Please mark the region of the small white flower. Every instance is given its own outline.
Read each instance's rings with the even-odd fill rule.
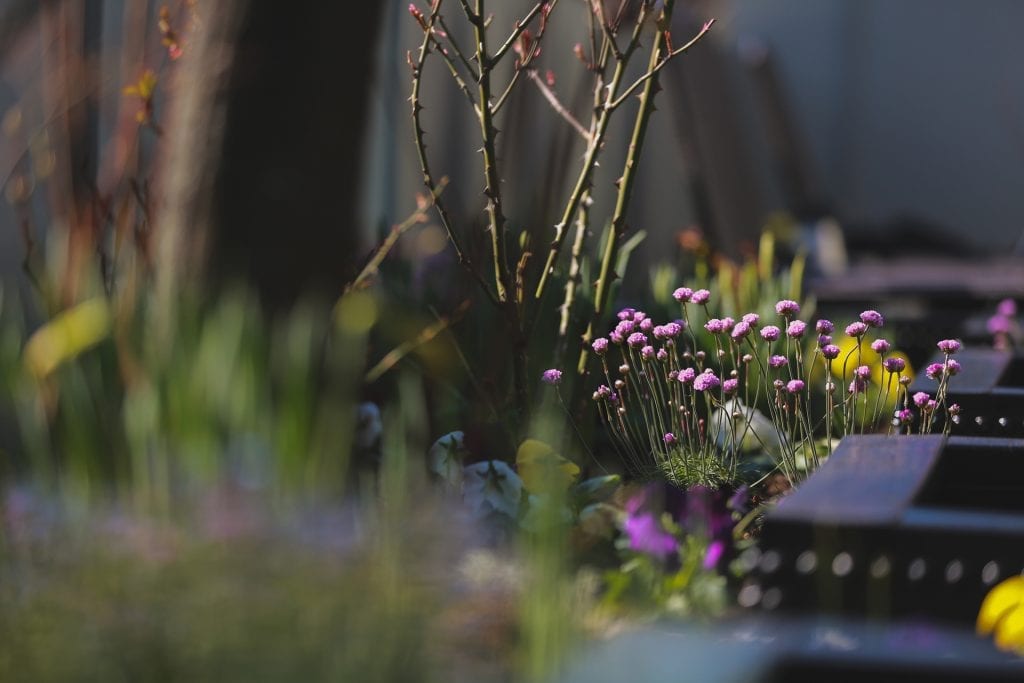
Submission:
[[[523,489],[522,482],[518,475],[503,461],[492,460],[472,464],[463,468],[464,483],[463,492],[464,500],[474,518],[483,519],[495,513],[504,515],[514,520],[518,519],[519,510]]]
[[[462,483],[462,465],[466,450],[464,442],[464,431],[453,431],[437,439],[428,451],[428,459],[430,471],[437,475],[445,484],[453,490],[458,490]]]

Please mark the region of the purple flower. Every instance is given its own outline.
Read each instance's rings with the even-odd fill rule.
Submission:
[[[869,379],[871,375],[871,370],[867,365],[862,365],[857,367],[854,371],[854,375],[858,378],[865,380]]]
[[[926,403],[923,409],[929,412],[934,411],[937,407],[937,403],[933,398]]]
[[[908,424],[912,421],[913,417],[913,412],[909,409],[905,408],[895,412],[895,416],[900,424]]]
[[[641,311],[634,311],[632,320],[633,319],[635,323],[640,323],[647,318],[646,312]]]
[[[721,540],[715,540],[710,543],[706,550],[702,565],[705,570],[709,571],[713,570],[717,566],[723,555],[725,550],[725,543]]]
[[[779,355],[772,355],[769,359],[769,366],[773,368],[780,368],[785,366],[788,364],[788,360],[785,356]]]
[[[668,359],[668,355],[667,351],[663,348],[657,350],[656,357],[658,361],[664,362]]]
[[[693,385],[695,390],[700,391],[708,391],[720,386],[720,379],[709,369],[697,376],[694,380]]]
[[[735,320],[728,316],[722,319],[723,330],[727,332],[733,329],[735,325]]]
[[[611,389],[606,385],[602,384],[598,388],[594,393],[595,400],[602,399],[606,399],[610,397],[613,393]]]
[[[661,325],[654,326],[652,331],[655,338],[660,340],[666,338],[667,336],[665,329],[665,326]]]
[[[734,325],[730,336],[735,340],[740,340],[747,336],[751,330],[750,324],[744,321],[742,321]]]
[[[796,339],[801,338],[805,333],[807,327],[806,323],[800,320],[795,320],[788,325],[786,332],[789,337]]]
[[[923,392],[918,392],[913,395],[912,399],[915,405],[919,407],[924,407],[930,401],[930,397],[927,393]]]
[[[1008,317],[1000,315],[996,315],[988,319],[987,324],[987,329],[989,333],[994,335],[1001,334],[1009,334],[1012,328],[1012,320]]]
[[[645,360],[650,360],[655,356],[655,351],[653,347],[649,345],[641,347],[641,357]]]
[[[597,339],[592,342],[592,348],[595,353],[599,356],[605,355],[608,349],[608,339],[602,337]]]
[[[825,319],[821,319],[816,322],[815,329],[818,334],[831,334],[834,330],[834,324],[829,320]]]
[[[888,353],[891,348],[891,344],[887,340],[883,339],[877,339],[871,343],[871,348],[877,353],[881,355]]]
[[[884,324],[884,318],[877,310],[866,310],[860,313],[860,321],[871,327],[882,327]]]
[[[948,407],[948,411],[950,415],[955,416],[959,415],[961,411],[961,408],[959,404],[954,403]]]
[[[862,322],[854,322],[847,326],[845,330],[846,334],[851,337],[861,337],[867,330],[867,325]]]
[[[932,379],[939,379],[943,372],[943,364],[939,363],[933,363],[928,365],[925,371],[926,376]]]
[[[1004,317],[1013,317],[1017,315],[1017,305],[1015,300],[1007,298],[1000,301],[997,307],[997,314]]]
[[[630,347],[636,348],[644,346],[648,342],[646,335],[640,332],[636,332],[628,336],[627,341]]]
[[[747,313],[742,316],[742,322],[746,323],[750,326],[756,326],[760,320],[760,316],[756,313]]]
[[[624,341],[624,337],[621,333],[614,329],[609,335],[609,339],[614,343],[621,345]]]
[[[555,386],[561,383],[562,377],[562,371],[553,368],[544,371],[541,378],[544,383]]]
[[[942,340],[937,343],[937,347],[945,354],[953,354],[960,350],[961,344],[958,340],[950,339]]]
[[[684,330],[683,325],[678,322],[669,322],[662,326],[665,337],[670,338],[675,338]]]
[[[673,433],[669,432],[664,434],[663,440],[666,445],[670,447],[674,445],[677,441],[676,437]]]
[[[833,340],[832,336],[826,334],[822,334],[818,336],[817,343],[819,347],[823,347],[832,344]]]
[[[623,320],[618,323],[614,330],[624,337],[626,337],[634,332],[636,328],[636,324],[631,320]]]
[[[947,360],[945,365],[947,374],[951,376],[958,374],[962,368],[960,363],[954,359]]]
[[[705,304],[709,301],[710,297],[710,292],[705,289],[700,289],[693,292],[690,300],[694,303],[701,305]]]
[[[772,325],[767,325],[760,330],[761,337],[766,341],[771,342],[778,340],[781,334],[781,331],[779,327]]]
[[[696,373],[693,367],[688,367],[679,372],[678,379],[682,384],[688,384],[694,381],[696,377]]]
[[[829,344],[821,348],[821,352],[823,356],[827,359],[831,360],[837,358],[841,351],[839,347],[833,344]]]
[[[649,318],[643,318],[639,323],[639,329],[643,332],[650,333],[654,326],[653,321]]]
[[[725,325],[723,321],[716,318],[712,318],[707,321],[704,326],[707,331],[713,334],[719,334],[725,331]]]
[[[800,307],[798,303],[792,300],[780,300],[775,305],[775,309],[778,314],[782,316],[789,316],[798,314],[800,310]]]
[[[860,378],[854,378],[851,382],[848,388],[848,392],[852,394],[863,393],[866,389],[866,381]]]
[[[692,289],[685,287],[680,287],[675,290],[672,295],[675,300],[684,304],[690,301],[694,293]]]
[[[623,308],[618,312],[616,317],[621,321],[627,320],[631,320],[634,313],[635,313],[635,309],[631,308]]]
[[[891,373],[898,373],[904,371],[906,364],[903,358],[896,357],[891,357],[883,361],[883,367]]]
[[[739,380],[735,378],[731,378],[724,381],[722,385],[723,392],[726,394],[730,394],[734,393],[738,390],[739,386]]]
[[[674,537],[662,529],[652,513],[647,512],[642,514],[628,513],[624,521],[623,530],[630,540],[630,549],[654,556],[665,558],[677,551],[677,543]]]
[[[805,383],[801,380],[797,379],[793,379],[788,382],[786,386],[786,390],[791,394],[797,394],[802,392],[805,388]]]

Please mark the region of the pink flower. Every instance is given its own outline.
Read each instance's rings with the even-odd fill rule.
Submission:
[[[547,369],[542,374],[542,381],[547,384],[555,386],[561,383],[563,372],[557,369]]]
[[[834,330],[834,324],[829,320],[825,319],[821,319],[816,322],[815,329],[818,334],[831,334]]]
[[[950,339],[942,340],[937,343],[937,347],[945,354],[953,354],[960,350],[961,344],[958,340]]]
[[[803,392],[805,388],[805,383],[801,380],[797,379],[793,379],[788,382],[786,386],[786,390],[791,394],[797,394]]]
[[[860,315],[860,321],[871,327],[875,327],[877,328],[883,326],[884,322],[883,316],[877,310],[865,310]]]
[[[695,378],[693,382],[694,389],[698,391],[708,391],[720,386],[720,379],[709,369]]]
[[[798,314],[800,310],[800,307],[798,303],[792,300],[780,300],[775,304],[775,309],[778,314],[782,316],[789,316]]]
[[[694,303],[700,305],[706,304],[710,298],[710,292],[705,289],[700,289],[693,292],[690,300]]]
[[[846,334],[851,337],[861,337],[867,330],[867,325],[862,322],[854,322],[847,326],[845,330]]]
[[[777,326],[771,325],[767,325],[760,330],[761,337],[766,341],[772,342],[778,340],[781,335],[781,330]]]
[[[889,373],[898,373],[904,371],[906,364],[903,358],[896,357],[891,357],[883,361],[883,366]]]
[[[751,326],[756,326],[760,320],[760,316],[756,313],[747,313],[742,316],[742,321],[746,323]]]
[[[923,392],[918,392],[913,395],[912,399],[915,405],[919,407],[923,407],[930,401],[930,397],[927,393]]]
[[[724,381],[722,385],[723,392],[726,394],[731,394],[735,393],[738,389],[739,385],[739,380],[735,378],[731,378]]]
[[[750,324],[744,321],[735,324],[732,330],[731,335],[732,339],[737,340],[743,339],[745,337],[750,333],[751,329]]]
[[[795,320],[788,325],[786,332],[788,336],[795,339],[800,338],[804,335],[807,327],[805,322],[799,320]]]
[[[675,300],[681,303],[686,303],[690,301],[694,293],[692,289],[685,287],[680,287],[675,290],[672,295]]]
[[[872,342],[871,347],[876,353],[883,355],[887,353],[891,349],[891,345],[887,340],[883,339],[878,339]]]
[[[591,346],[596,355],[602,356],[605,355],[608,349],[608,339],[602,337],[602,338],[595,339]]]
[[[679,372],[678,379],[681,383],[686,384],[692,383],[696,377],[696,372],[693,367],[688,367]]]
[[[830,360],[835,359],[839,355],[841,351],[839,347],[832,344],[828,344],[821,349],[822,354],[825,358]]]

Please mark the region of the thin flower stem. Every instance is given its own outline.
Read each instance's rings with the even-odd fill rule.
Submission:
[[[413,76],[412,93],[410,98],[414,132],[414,139],[424,184],[431,195],[441,223],[454,250],[459,263],[479,285],[490,302],[500,308],[500,302],[472,262],[462,245],[449,214],[438,194],[438,184],[431,171],[426,150],[425,133],[422,126],[421,115],[423,108],[420,99],[423,69],[430,51],[431,32],[439,14],[441,3],[437,1],[427,21],[427,26],[416,60],[412,64]]]
[[[459,58],[461,62],[470,75],[472,80],[475,82],[479,80],[479,73],[466,56],[466,54],[457,43],[453,33],[449,29],[445,22],[443,16],[438,16],[437,24],[440,26],[446,38],[452,49]]]
[[[466,98],[474,112],[479,113],[479,106],[466,82],[462,77],[443,44],[441,43],[436,34],[436,30],[432,28],[428,32],[432,42],[448,68],[450,74],[457,85]]]
[[[591,134],[566,108],[538,74],[536,69],[527,69],[527,77],[534,83],[554,111],[575,129],[585,141],[590,142],[591,138]]]
[[[673,50],[666,55],[664,59],[641,76],[633,83],[627,87],[625,91],[608,105],[614,110],[620,106],[639,88],[646,82],[656,76],[671,60],[687,51],[703,38],[715,22],[715,19],[711,18],[691,40],[681,47]]]
[[[585,370],[589,353],[588,344],[596,327],[603,318],[610,299],[613,272],[621,242],[626,230],[626,212],[631,199],[649,122],[654,110],[655,95],[660,89],[658,78],[652,77],[645,84],[636,118],[623,173],[619,181],[616,204],[611,223],[611,230],[606,242],[594,299],[594,306],[591,320],[583,336],[584,342],[577,369],[580,374]],[[650,65],[656,65],[668,43],[665,33],[658,33],[651,50]],[[671,22],[674,0],[666,0],[663,7],[661,21],[667,25]]]
[[[555,226],[555,236],[552,243],[534,295],[535,299],[542,299],[548,281],[565,240],[568,225],[573,219],[584,194],[590,191],[593,172],[600,154],[612,114],[607,105],[625,77],[629,59],[624,59],[617,62],[603,103],[599,105],[599,115],[591,137],[590,144],[585,155],[584,162],[561,219]],[[638,44],[642,29],[642,21],[638,20],[631,41],[631,46]]]
[[[547,10],[549,13],[553,9],[555,4],[557,4],[557,0],[541,0],[531,9],[523,19],[517,22],[514,30],[493,56],[490,61],[491,66],[499,62],[512,47],[526,29],[530,23],[540,12],[544,11],[546,6],[550,6]]]

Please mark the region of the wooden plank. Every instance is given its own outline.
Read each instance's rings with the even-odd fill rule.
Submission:
[[[941,453],[945,440],[940,434],[910,438],[905,436],[859,435],[845,437],[830,459],[792,495],[784,499],[767,517],[767,522],[802,522],[818,525],[869,526],[897,524],[925,481]]]

